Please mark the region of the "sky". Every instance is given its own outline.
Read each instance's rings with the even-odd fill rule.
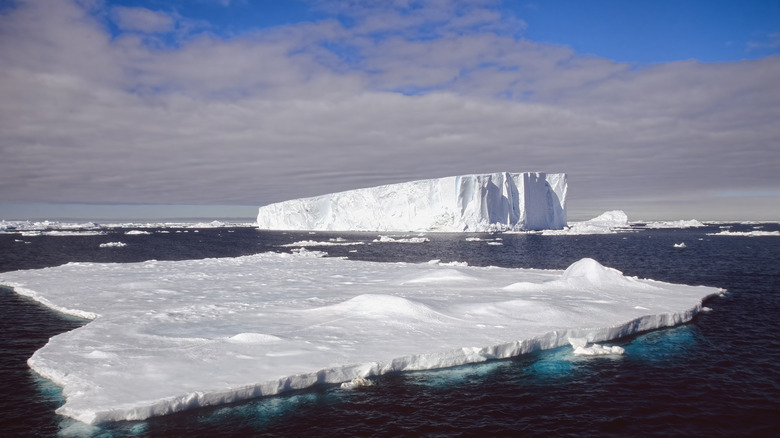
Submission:
[[[253,216],[257,206],[284,200],[404,181],[474,173],[535,171],[567,173],[569,219],[587,219],[609,209],[623,209],[631,219],[780,220],[780,0],[742,1],[671,1],[329,0],[254,1],[248,0],[0,0],[0,219],[117,216]]]

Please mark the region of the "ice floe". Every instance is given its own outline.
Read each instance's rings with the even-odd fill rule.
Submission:
[[[457,263],[374,263],[322,257],[322,253],[301,248],[294,253],[264,253],[245,257],[119,264],[75,263],[44,269],[0,273],[0,283],[59,311],[90,319],[84,327],[53,337],[27,361],[32,369],[63,388],[65,403],[57,412],[86,423],[141,419],[201,406],[215,405],[324,384],[347,383],[346,387],[359,387],[365,379],[390,372],[431,369],[475,363],[569,345],[571,338],[597,344],[643,331],[685,323],[701,311],[703,299],[723,292],[711,287],[678,285],[630,277],[590,259],[579,260],[564,271],[465,266]],[[594,345],[586,347],[595,354],[603,353]]]

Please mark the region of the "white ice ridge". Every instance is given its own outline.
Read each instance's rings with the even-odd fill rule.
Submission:
[[[625,276],[590,259],[579,260],[564,271],[475,267],[437,264],[374,263],[312,256],[308,251],[297,255],[269,253],[243,257],[180,261],[153,261],[129,264],[72,263],[51,268],[0,273],[0,282],[57,310],[93,319],[81,328],[55,336],[29,359],[30,368],[61,386],[67,402],[56,412],[86,423],[141,419],[205,405],[215,405],[328,383],[354,382],[393,371],[434,369],[515,356],[539,350],[566,346],[572,338],[592,343],[615,339],[643,331],[685,323],[702,309],[702,300],[722,291],[710,287],[677,285]]]
[[[467,175],[415,181],[354,190],[301,199],[291,200],[259,207],[257,222],[260,229],[295,230],[373,231],[410,231],[471,232],[517,230],[559,229],[566,226],[566,203],[567,183],[565,174],[525,173],[500,172],[491,174]]]

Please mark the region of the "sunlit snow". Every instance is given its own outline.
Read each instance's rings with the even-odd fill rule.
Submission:
[[[264,253],[247,257],[117,264],[75,263],[50,268],[1,273],[0,282],[57,310],[91,319],[86,326],[54,337],[27,362],[36,372],[62,386],[66,402],[57,412],[86,423],[147,418],[194,407],[219,404],[316,385],[350,382],[347,387],[364,385],[363,379],[389,372],[441,368],[513,356],[568,345],[573,338],[589,343],[608,341],[642,331],[684,323],[701,310],[702,300],[722,291],[709,287],[676,285],[627,277],[590,259],[579,260],[564,271],[471,267],[458,263],[373,263],[321,257],[321,253],[301,249],[295,254]]]

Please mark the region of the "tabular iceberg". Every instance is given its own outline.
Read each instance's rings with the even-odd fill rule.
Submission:
[[[516,173],[501,172],[489,174],[454,176],[373,187],[275,203],[259,208],[257,223],[260,229],[291,230],[369,231],[404,231],[473,232],[519,230],[561,229],[566,226],[566,201],[567,183],[565,173],[551,174],[535,172]]]

